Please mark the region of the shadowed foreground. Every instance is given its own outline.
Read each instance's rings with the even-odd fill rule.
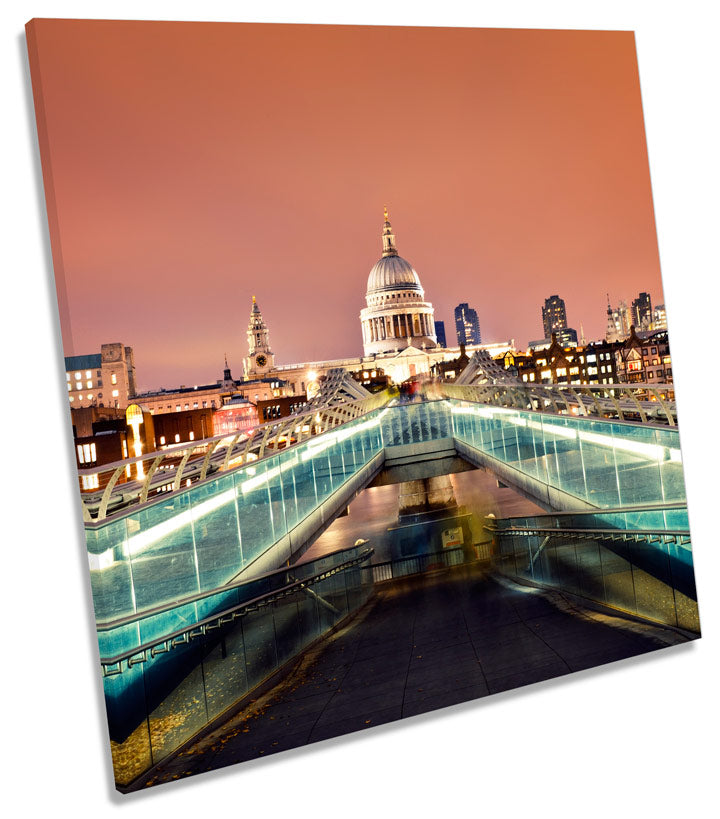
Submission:
[[[557,593],[547,593],[488,576],[474,567],[468,566],[417,576],[380,587],[375,597],[349,624],[304,654],[300,662],[284,680],[219,727],[162,763],[134,788],[161,783],[318,741],[658,649],[691,638],[667,629],[581,608]]]

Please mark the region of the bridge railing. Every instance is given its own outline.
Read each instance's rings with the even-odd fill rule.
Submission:
[[[101,624],[98,631],[105,698],[116,784],[126,787],[259,686],[319,638],[365,604],[374,587],[370,563],[372,548],[352,547],[322,558],[273,572],[248,583],[217,589],[192,601],[121,622]]]
[[[486,528],[493,536],[496,567],[503,573],[564,591],[614,608],[668,625],[699,633],[700,629],[691,544],[686,508],[674,503],[665,507],[634,508],[501,519],[486,518]]]
[[[140,505],[193,484],[217,473],[223,473],[301,443],[346,422],[359,418],[388,403],[392,396],[387,390],[358,400],[316,408],[263,424],[250,431],[212,437],[173,446],[103,465],[78,470],[82,493],[83,517],[86,522],[100,521],[131,506]]]
[[[434,389],[451,398],[512,408],[553,413],[637,421],[646,424],[677,426],[677,416],[673,384],[658,385],[643,383],[600,385],[549,384],[523,383],[513,384],[475,384],[469,385],[446,383],[432,385]]]

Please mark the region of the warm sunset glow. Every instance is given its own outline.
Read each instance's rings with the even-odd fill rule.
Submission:
[[[648,291],[654,304],[663,302],[633,33],[629,32],[500,30],[249,24],[39,20],[28,31],[32,71],[42,78],[41,151],[52,145],[52,200],[49,207],[66,355],[93,352],[104,342],[120,340],[134,348],[139,389],[214,381],[221,376],[224,350],[235,372],[246,354],[247,305],[257,293],[278,364],[360,355],[363,346],[359,317],[370,269],[380,256],[383,206],[390,207],[399,252],[418,271],[437,320],[444,320],[453,346],[452,308],[467,300],[477,309],[483,341],[515,339],[520,347],[543,336],[540,305],[553,292],[565,299],[569,323],[591,339],[605,336],[607,292],[614,304]]]

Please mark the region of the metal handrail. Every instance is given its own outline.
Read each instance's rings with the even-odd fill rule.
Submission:
[[[518,383],[456,384],[441,384],[448,396],[470,401],[560,414],[576,408],[581,416],[602,418],[608,415],[616,416],[621,421],[625,420],[625,415],[639,415],[644,425],[677,426],[675,401],[667,397],[670,392],[674,395],[674,384],[648,384],[644,382],[599,385],[593,384],[540,384],[525,382]],[[638,393],[654,395],[654,400],[640,400]]]
[[[126,660],[128,668],[147,661],[149,652],[151,658],[161,653],[165,653],[178,646],[186,644],[214,629],[230,623],[279,599],[283,598],[345,570],[368,560],[375,551],[369,547],[356,557],[304,579],[294,581],[282,587],[237,604],[189,625],[110,657],[101,657],[100,661],[104,676],[110,676],[122,673],[122,662]],[[208,594],[223,593],[231,588],[222,587]],[[144,614],[134,619],[142,619],[148,615]],[[181,604],[177,603],[170,608],[174,608]]]
[[[254,428],[250,433],[237,432],[170,446],[164,449],[110,463],[77,470],[80,478],[112,473],[108,484],[99,491],[82,493],[84,519],[86,523],[103,520],[112,514],[138,502],[147,502],[150,490],[172,484],[172,493],[181,489],[182,480],[192,469],[192,477],[201,480],[218,471],[225,472],[278,453],[278,449],[270,448],[277,439],[289,436],[296,440],[282,448],[284,451],[350,421],[360,418],[385,405],[392,397],[387,390],[370,396],[341,404],[330,404],[271,421]],[[122,474],[136,464],[149,461],[153,462],[144,478],[123,482],[121,490],[115,488]],[[171,476],[162,471],[162,462],[180,457],[180,463],[171,465]],[[196,458],[189,459],[194,450],[198,453]],[[113,504],[113,496],[121,500]],[[240,464],[230,463],[239,458]],[[197,467],[201,467],[198,478]],[[227,446],[219,446],[225,441]]]
[[[646,540],[649,536],[669,542],[677,543],[679,537],[681,545],[690,542],[690,531],[674,529],[661,530],[653,529],[591,529],[569,528],[531,527],[514,527],[502,528],[487,524],[482,528],[494,534],[521,536],[549,536],[561,538],[580,536],[585,539],[592,540],[620,539],[625,540],[632,539],[636,540],[641,539]]]
[[[530,514],[511,516],[503,518],[497,518],[498,521],[509,521],[521,519],[551,517],[590,516],[610,514],[618,514],[647,511],[652,512],[677,509],[686,509],[687,503],[683,501],[674,502],[652,504],[630,505],[610,508],[598,507],[591,509],[583,509],[564,511],[542,512],[535,514]]]

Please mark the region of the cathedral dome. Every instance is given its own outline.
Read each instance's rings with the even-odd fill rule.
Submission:
[[[372,268],[369,275],[367,285],[367,294],[377,293],[390,290],[405,289],[412,289],[423,292],[418,274],[407,261],[398,255],[389,255],[381,258]]]

